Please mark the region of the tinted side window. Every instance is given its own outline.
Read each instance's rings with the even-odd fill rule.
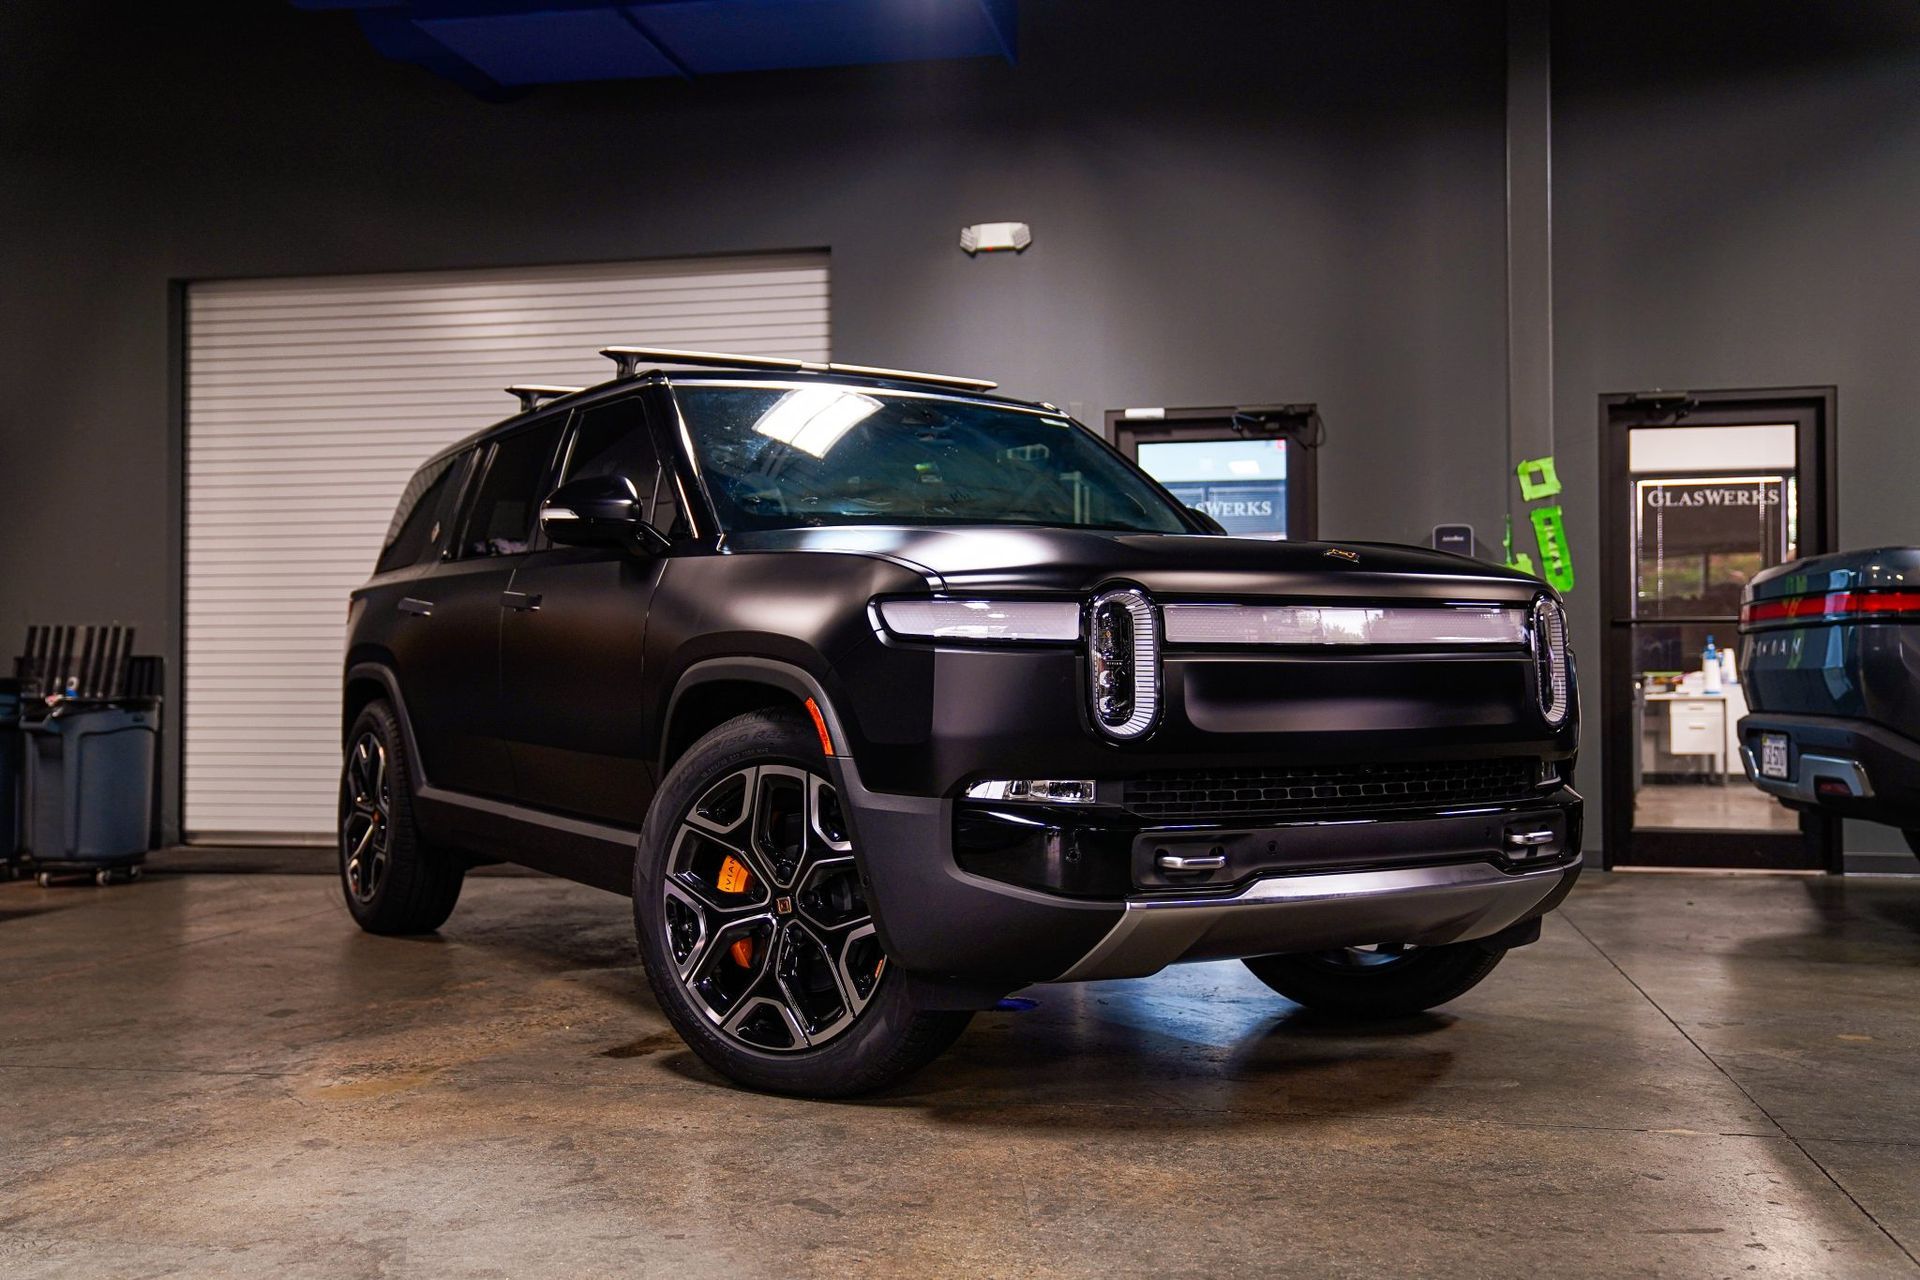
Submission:
[[[680,511],[675,485],[664,467],[640,397],[634,397],[584,410],[567,461],[564,480],[605,475],[620,475],[630,482],[636,495],[647,502],[647,520],[662,533],[675,540],[687,535],[688,529]]]
[[[637,496],[651,502],[657,486],[660,464],[644,410],[639,398],[631,397],[582,412],[563,476],[564,481],[600,476],[620,476],[630,481]]]
[[[527,551],[537,504],[563,419],[555,418],[496,442],[466,517],[456,553],[461,558],[517,554]]]
[[[419,563],[437,543],[440,530],[440,517],[455,471],[456,457],[451,456],[431,463],[417,471],[404,490],[389,528],[384,546],[376,566],[376,572],[385,572]]]

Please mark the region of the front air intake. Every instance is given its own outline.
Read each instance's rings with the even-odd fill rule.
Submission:
[[[1565,613],[1560,604],[1548,597],[1542,596],[1535,602],[1531,614],[1531,642],[1537,667],[1539,700],[1543,717],[1550,726],[1565,724],[1571,709],[1570,660]]]
[[[1153,605],[1143,592],[1133,587],[1106,591],[1093,599],[1089,607],[1089,672],[1091,717],[1101,732],[1114,739],[1131,740],[1147,735],[1157,722],[1160,704],[1159,673],[1159,628]]]

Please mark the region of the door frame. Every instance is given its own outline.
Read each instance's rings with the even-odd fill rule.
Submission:
[[[1287,493],[1285,515],[1288,541],[1314,541],[1317,537],[1317,432],[1322,429],[1316,406],[1310,404],[1247,406],[1171,407],[1155,411],[1157,416],[1139,416],[1139,410],[1108,410],[1105,414],[1105,435],[1130,461],[1139,466],[1139,444],[1146,442],[1200,441],[1248,439],[1284,439]]]
[[[1756,421],[1770,410],[1792,415],[1799,424],[1797,487],[1802,515],[1796,554],[1801,558],[1837,549],[1837,388],[1830,386],[1606,394],[1599,397],[1600,495],[1602,774],[1605,797],[1602,849],[1604,866],[1681,867],[1840,871],[1842,854],[1837,821],[1819,814],[1801,814],[1799,837],[1716,830],[1679,830],[1633,834],[1633,811],[1634,709],[1630,679],[1633,663],[1631,511],[1633,496],[1628,454],[1629,430],[1636,427],[1724,425],[1707,419],[1736,415]],[[1671,619],[1676,622],[1727,621],[1715,619]]]

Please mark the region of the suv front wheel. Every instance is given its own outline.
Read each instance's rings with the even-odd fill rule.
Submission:
[[[651,809],[636,858],[634,905],[638,939],[651,987],[673,1027],[709,1066],[750,1088],[818,1097],[847,1096],[874,1090],[916,1070],[944,1050],[964,1029],[970,1014],[919,1008],[904,974],[889,973],[854,855],[852,840],[815,731],[790,711],[768,710],[739,716],[706,735],[674,765]]]
[[[1276,992],[1316,1012],[1356,1019],[1401,1017],[1424,1011],[1460,996],[1483,980],[1504,957],[1505,951],[1469,942],[1429,947],[1391,945],[1342,948],[1329,951],[1248,958],[1243,962],[1252,973]]]

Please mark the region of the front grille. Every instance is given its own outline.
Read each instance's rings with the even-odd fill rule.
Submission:
[[[1124,805],[1142,818],[1177,819],[1326,812],[1341,813],[1521,800],[1535,793],[1537,762],[1532,757],[1480,760],[1156,772],[1124,783]]]

